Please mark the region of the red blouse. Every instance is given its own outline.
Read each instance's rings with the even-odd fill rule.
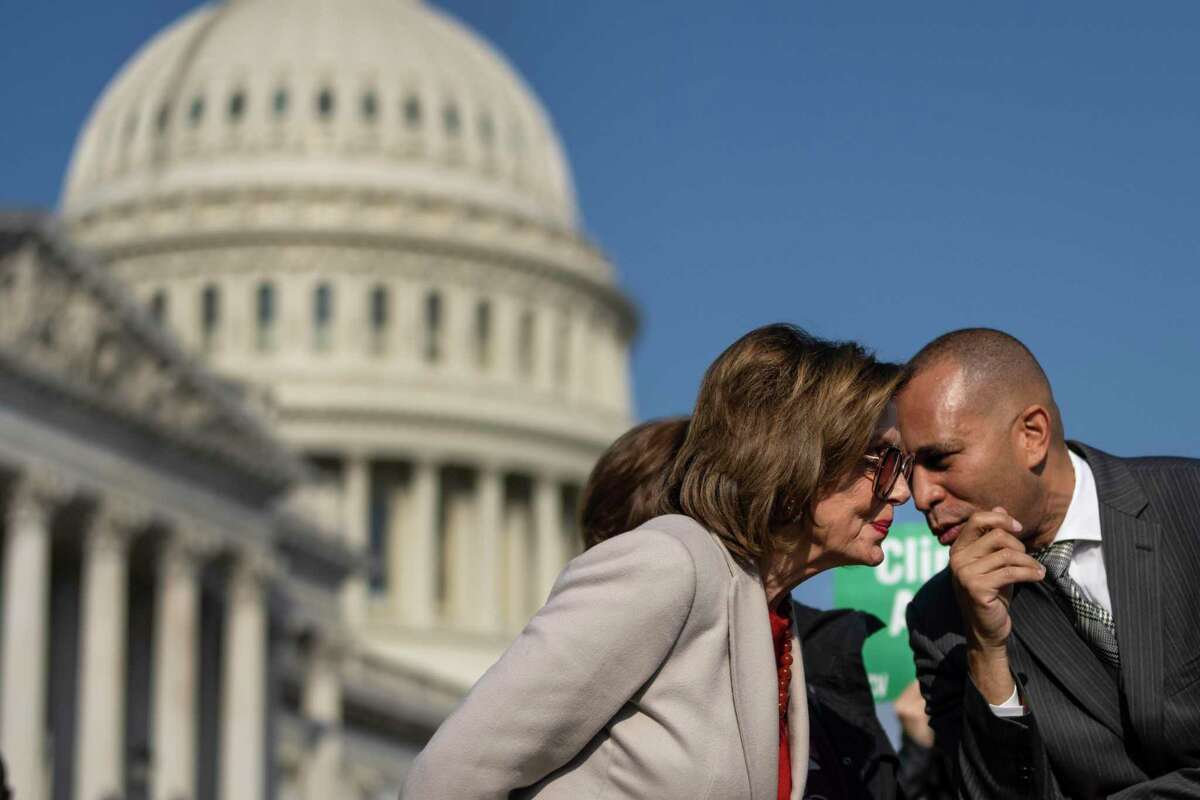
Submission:
[[[775,608],[770,608],[769,611],[779,683],[779,751],[778,800],[789,800],[791,792],[791,781],[790,750],[788,731],[787,706],[793,656],[791,652],[790,617],[790,598],[786,598]]]

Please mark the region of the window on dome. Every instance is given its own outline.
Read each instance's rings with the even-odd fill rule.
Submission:
[[[494,143],[494,126],[492,118],[486,111],[479,117],[479,135],[482,142],[486,148],[491,149]]]
[[[415,95],[409,95],[404,102],[404,117],[406,125],[409,129],[415,129],[420,126],[422,117],[422,111],[419,98]]]
[[[207,284],[202,291],[201,300],[201,344],[204,351],[210,352],[216,348],[217,336],[220,323],[220,298],[219,289],[213,284]]]
[[[448,103],[443,110],[443,122],[447,135],[453,138],[457,138],[461,129],[461,122],[459,112],[457,106],[452,103]]]
[[[530,310],[524,310],[521,315],[518,323],[517,360],[517,366],[519,374],[524,377],[531,377],[534,371],[535,359],[535,320],[534,313]]]
[[[321,118],[326,119],[330,118],[333,114],[335,105],[334,100],[334,95],[332,89],[326,87],[319,92],[317,100],[317,109]]]
[[[168,297],[165,290],[159,289],[152,294],[149,305],[149,312],[152,319],[160,326],[165,325],[167,319],[168,307]]]
[[[276,297],[275,288],[272,283],[264,281],[258,285],[256,293],[256,346],[259,352],[269,352],[275,350],[276,312]]]
[[[160,134],[165,132],[168,127],[170,119],[170,105],[164,102],[160,107],[156,119],[156,126],[157,130]]]
[[[476,304],[475,315],[475,335],[474,350],[476,365],[481,369],[489,368],[491,361],[491,335],[492,319],[491,304],[486,301],[481,301]]]
[[[240,121],[244,114],[246,102],[245,93],[239,90],[230,97],[228,111],[230,120],[235,123]]]
[[[274,114],[276,118],[281,118],[286,115],[289,104],[289,97],[286,89],[282,88],[278,88],[274,94],[272,104]]]
[[[423,350],[425,360],[430,363],[436,363],[441,360],[442,297],[437,291],[431,291],[426,297],[425,307],[424,334]]]
[[[378,113],[378,105],[377,98],[374,92],[368,92],[363,95],[361,108],[363,119],[369,123],[373,123],[377,119]]]
[[[321,283],[315,289],[313,299],[314,349],[319,352],[325,352],[330,349],[332,342],[333,302],[333,294],[332,287],[327,283]]]
[[[371,351],[376,354],[383,354],[387,348],[387,335],[390,324],[389,292],[385,286],[377,285],[371,289],[369,298],[370,340]]]
[[[193,127],[198,125],[202,120],[204,115],[205,105],[203,96],[197,95],[193,100],[189,112],[189,120]]]

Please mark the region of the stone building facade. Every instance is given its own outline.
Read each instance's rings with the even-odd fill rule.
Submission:
[[[121,311],[256,433],[216,427],[174,401],[155,401],[155,413],[183,415],[201,444],[261,459],[242,471],[217,469],[249,523],[186,525],[261,543],[253,559],[220,537],[183,535],[195,584],[216,596],[196,626],[198,663],[246,652],[252,674],[266,673],[263,706],[222,699],[237,681],[192,678],[200,731],[167,745],[155,697],[126,696],[121,716],[145,720],[135,756],[100,750],[70,770],[31,751],[22,756],[46,793],[17,795],[91,800],[140,791],[132,773],[149,773],[154,798],[391,798],[421,744],[543,600],[555,575],[580,545],[575,521],[580,490],[594,459],[632,420],[628,357],[638,320],[607,259],[581,228],[568,161],[547,113],[507,60],[473,33],[421,0],[233,0],[200,7],[149,41],[112,80],[81,131],[65,182],[59,222],[36,221],[10,259],[80,265],[122,299]],[[202,590],[140,594],[176,568],[173,526],[153,516],[102,571],[111,585],[143,575],[125,594],[125,606],[177,602],[153,620],[201,607]],[[128,675],[158,675],[153,644],[108,665]],[[261,751],[233,747],[226,717],[263,733]],[[74,492],[65,503],[88,520],[100,501]],[[36,672],[29,665],[0,674],[6,693]],[[196,666],[187,649],[162,644],[160,656]],[[72,753],[90,729],[89,715],[70,726]],[[10,757],[6,704],[0,707],[0,750]],[[133,459],[129,475],[155,474],[165,466]],[[206,775],[174,791],[162,775]],[[116,408],[139,415],[146,407],[118,398]],[[157,503],[168,511],[184,501],[171,494]],[[121,617],[115,605],[88,616]],[[130,383],[124,373],[99,394]],[[129,614],[128,630],[150,630]],[[163,634],[187,638],[186,625]]]

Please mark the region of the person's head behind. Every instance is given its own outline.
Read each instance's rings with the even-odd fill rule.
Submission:
[[[584,489],[581,507],[581,525],[585,549],[619,534],[633,529],[652,518],[670,510],[667,501],[667,483],[673,461],[684,439],[688,424],[686,416],[648,421],[634,427],[617,439],[602,455],[593,468]]]
[[[897,398],[900,428],[905,445],[915,456],[913,487],[915,504],[926,516],[932,531],[945,545],[954,541],[960,526],[973,512],[1001,506],[1024,525],[1023,536],[1036,534],[1043,513],[1045,488],[1042,476],[1049,459],[1066,457],[1063,426],[1047,377],[1033,354],[1015,337],[994,329],[974,328],[948,332],[929,343],[909,361],[906,378]]]
[[[772,324],[749,332],[723,352],[705,373],[686,437],[670,478],[676,506],[718,536],[735,558],[752,565],[773,554],[801,553],[796,557],[819,564],[819,570],[840,564],[879,564],[884,556],[879,545],[893,516],[890,506],[908,499],[907,483],[901,477],[887,500],[875,497],[866,455],[884,442],[899,444],[899,435],[890,419],[890,399],[903,374],[898,366],[877,360],[857,343],[826,341],[788,324]]]

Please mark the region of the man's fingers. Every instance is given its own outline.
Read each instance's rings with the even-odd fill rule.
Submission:
[[[1044,567],[1034,558],[1023,552],[1018,552],[1005,548],[991,553],[964,567],[959,576],[959,583],[977,590],[994,591],[1016,583],[1041,581],[1045,574]]]
[[[1011,533],[1018,533],[1022,528],[1021,524],[1002,509],[998,508],[992,511],[977,512],[971,515],[964,525],[962,531],[952,545],[952,549],[956,548],[961,549],[969,546],[992,530],[1001,530]]]
[[[999,528],[994,528],[984,536],[965,547],[956,548],[952,547],[950,555],[950,563],[952,571],[959,572],[967,565],[998,551],[1009,551],[1019,554],[1025,554],[1025,548],[1022,542],[1014,535],[1006,530]]]

